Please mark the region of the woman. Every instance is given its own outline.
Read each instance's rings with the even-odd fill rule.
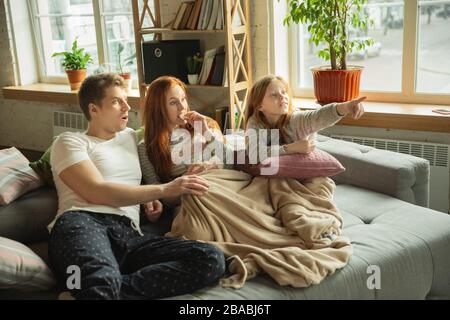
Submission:
[[[156,184],[168,182],[184,174],[191,175],[219,167],[223,162],[223,151],[227,151],[223,143],[223,138],[219,128],[213,120],[190,109],[187,100],[187,93],[185,84],[179,79],[168,76],[156,78],[148,87],[143,114],[145,131],[144,142],[139,145],[139,155],[145,184]],[[157,221],[162,211],[162,207],[160,201],[155,201],[146,206],[147,217],[152,221]],[[164,199],[165,205],[170,208],[179,203],[179,199]],[[215,154],[219,148],[222,154]],[[183,151],[183,158],[178,156]]]

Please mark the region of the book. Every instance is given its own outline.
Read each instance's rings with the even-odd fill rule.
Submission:
[[[224,25],[224,13],[223,4],[224,6],[223,0],[219,0],[219,10],[217,20],[215,27],[215,29],[219,30],[223,29]]]
[[[196,29],[200,30],[201,28],[202,30],[203,19],[204,21],[204,16],[207,4],[210,1],[206,0],[203,0],[199,16],[197,23]]]
[[[450,115],[450,108],[436,108],[438,109],[433,109],[432,112],[433,112],[444,115]]]
[[[192,2],[186,2],[187,6],[182,19],[179,26],[178,25],[177,29],[185,29],[190,15],[194,5],[194,4],[193,0]]]
[[[205,84],[207,80],[213,64],[215,55],[217,50],[218,49],[215,48],[205,51],[203,63],[201,71],[199,77],[199,84]]]
[[[209,73],[207,79],[204,84],[207,85],[211,85],[211,82],[214,71],[216,64],[217,59],[215,58],[217,58],[217,54],[215,54],[213,60]]]
[[[224,107],[220,107],[215,109],[215,119],[219,126],[221,130],[221,132],[225,132],[225,129],[227,128],[224,127],[225,123],[225,117],[229,107],[225,106]]]
[[[196,0],[187,25],[186,28],[189,29],[193,30],[197,28],[197,24],[199,19],[200,12],[202,5],[202,0]]]
[[[215,62],[213,72],[210,83],[211,85],[220,86],[222,85],[225,66],[225,49],[223,46],[218,49],[216,54],[215,57]]]
[[[205,9],[203,13],[202,21],[202,25],[201,28],[199,26],[199,29],[201,29],[206,30],[209,23],[209,20],[211,16],[212,8],[212,0],[206,0],[206,5]]]
[[[219,12],[219,6],[220,0],[210,0],[213,2],[212,6],[211,15],[208,23],[207,30],[212,30],[214,29],[217,22],[217,20]]]
[[[174,29],[178,29],[178,27],[180,24],[187,6],[185,2],[182,2],[179,7],[176,15],[173,21],[171,28]]]
[[[222,130],[223,134],[226,134],[226,130],[230,127],[229,123],[230,113],[228,112],[226,112],[225,117],[223,131]]]

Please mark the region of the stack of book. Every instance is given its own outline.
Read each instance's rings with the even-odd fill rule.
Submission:
[[[226,81],[225,64],[225,49],[226,48],[223,46],[205,51],[202,68],[199,75],[199,84],[204,85],[209,85],[220,86],[225,85]]]
[[[224,8],[223,0],[196,0],[194,1],[186,1],[181,3],[179,8],[170,28],[178,30],[182,29],[199,30],[219,30],[224,28]]]

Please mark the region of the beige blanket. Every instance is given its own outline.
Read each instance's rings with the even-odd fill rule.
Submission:
[[[261,272],[267,273],[281,285],[291,285],[295,287],[306,287],[319,282],[337,269],[344,267],[352,253],[352,248],[349,240],[341,235],[342,219],[336,207],[331,201],[335,185],[331,179],[323,177],[301,182],[293,179],[253,177],[245,173],[232,170],[219,169],[206,172],[203,176],[210,184],[210,190],[202,196],[183,196],[181,208],[172,225],[172,229],[167,235],[210,242],[222,249],[226,256],[235,258],[230,265],[231,276],[220,281],[222,286],[236,288],[242,287],[246,281]]]

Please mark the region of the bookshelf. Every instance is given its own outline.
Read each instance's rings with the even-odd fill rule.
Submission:
[[[166,17],[167,23],[163,24],[162,5],[175,1],[163,0],[132,0],[132,6],[135,37],[140,103],[141,109],[144,103],[147,85],[144,81],[144,73],[142,53],[142,42],[147,41],[145,37],[151,36],[150,40],[161,40],[182,38],[188,36],[204,42],[205,49],[211,36],[225,47],[225,69],[227,82],[225,86],[201,85],[187,85],[190,96],[194,98],[197,103],[204,101],[202,94],[207,90],[224,91],[225,93],[220,96],[226,99],[219,98],[212,102],[204,102],[207,108],[213,108],[227,106],[229,115],[235,115],[236,121],[230,121],[227,127],[234,130],[242,128],[245,109],[250,88],[252,84],[250,19],[249,14],[250,5],[248,0],[223,0],[223,29],[202,30],[194,29],[174,29],[170,27],[176,16]],[[206,1],[218,1],[216,0],[202,0]],[[190,91],[196,91],[195,95]],[[219,104],[225,99],[225,103]]]

